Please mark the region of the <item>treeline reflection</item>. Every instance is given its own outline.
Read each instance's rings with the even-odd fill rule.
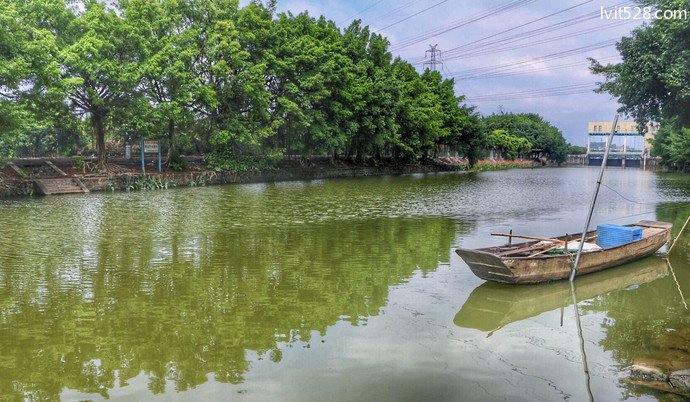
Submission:
[[[309,224],[292,223],[252,225],[240,215],[233,226],[226,216],[218,220],[189,206],[184,212],[163,196],[159,207],[140,214],[136,220],[128,219],[121,202],[103,197],[94,215],[69,205],[56,205],[52,213],[63,216],[62,230],[69,236],[41,236],[40,232],[20,225],[12,250],[3,253],[0,263],[0,395],[15,398],[56,399],[65,388],[106,396],[114,386],[126,386],[129,380],[145,372],[151,393],[166,392],[166,381],[172,380],[180,392],[206,382],[210,375],[218,382],[241,383],[250,367],[248,350],[279,363],[284,343],[300,342],[309,343],[314,333],[325,334],[328,327],[343,319],[356,326],[377,313],[387,300],[389,286],[406,281],[416,270],[435,270],[439,261],[446,261],[459,223],[446,218],[391,218],[335,220]],[[24,206],[14,217],[40,225],[41,213]],[[130,205],[141,213],[141,206]]]

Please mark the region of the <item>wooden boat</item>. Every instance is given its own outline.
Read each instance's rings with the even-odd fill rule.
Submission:
[[[468,265],[474,274],[483,279],[493,281],[512,284],[538,283],[568,278],[575,255],[575,251],[559,254],[549,254],[544,251],[551,249],[548,242],[533,241],[479,249],[468,249],[460,248],[455,251]],[[582,252],[577,275],[582,275],[598,271],[642,258],[653,254],[669,240],[672,224],[664,222],[644,220],[630,226],[642,227],[643,231],[642,239],[611,248]],[[561,242],[567,246],[568,242],[579,241],[581,234],[553,237],[556,243]],[[596,239],[596,231],[586,233],[588,239]]]
[[[572,305],[573,300],[570,286],[566,280],[544,284],[523,285],[518,287],[492,282],[485,282],[473,290],[454,318],[454,324],[460,327],[478,330],[491,333],[511,323],[531,318],[547,312],[565,308]],[[579,302],[626,289],[632,286],[646,284],[669,275],[668,266],[664,258],[653,256],[642,260],[582,277],[577,283],[577,294]]]

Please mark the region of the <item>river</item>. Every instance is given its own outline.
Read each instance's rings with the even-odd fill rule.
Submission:
[[[525,235],[550,236],[581,231],[599,168],[545,168],[476,173],[453,173],[241,185],[0,200],[0,400],[230,400],[523,401],[586,400],[588,396],[575,314],[566,283],[511,287],[486,283],[473,275],[453,250],[458,247],[480,247],[502,243],[489,233],[513,231]],[[673,335],[690,327],[690,249],[690,229],[676,245],[670,259],[672,271],[660,256],[577,279],[576,285],[591,391],[596,400],[655,400],[668,397],[626,382],[630,363],[640,358],[655,358],[673,348]],[[592,225],[653,219],[674,222],[674,237],[690,212],[690,177],[613,168],[606,173]]]

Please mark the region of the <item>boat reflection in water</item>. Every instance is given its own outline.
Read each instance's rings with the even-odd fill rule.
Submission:
[[[489,336],[497,330],[511,323],[533,317],[545,312],[573,305],[569,281],[559,281],[545,284],[516,286],[492,282],[487,282],[474,289],[467,300],[454,318],[454,324],[460,327],[489,332]],[[668,275],[669,271],[665,260],[657,255],[615,268],[579,277],[575,281],[578,302],[611,292],[628,288],[632,286],[650,282]]]

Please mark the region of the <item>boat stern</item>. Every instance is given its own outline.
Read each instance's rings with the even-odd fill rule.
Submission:
[[[481,278],[481,279],[513,284],[517,282],[517,278],[513,273],[504,263],[500,258],[493,254],[481,251],[469,249],[457,248],[456,252],[469,267],[475,275]]]

